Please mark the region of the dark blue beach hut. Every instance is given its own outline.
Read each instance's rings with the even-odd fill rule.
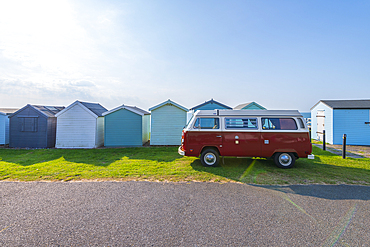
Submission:
[[[55,146],[56,130],[57,118],[56,120],[55,114],[65,108],[63,107],[31,105],[29,104],[12,114],[9,118],[9,147],[20,148],[50,148]]]

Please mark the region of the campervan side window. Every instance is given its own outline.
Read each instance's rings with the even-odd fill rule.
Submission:
[[[262,128],[265,130],[297,130],[297,125],[294,119],[290,118],[262,118]]]
[[[225,123],[226,129],[257,129],[258,127],[257,122],[257,118],[225,118]]]
[[[305,128],[304,122],[303,122],[302,118],[298,118],[298,123],[299,121],[300,128]]]
[[[197,119],[194,125],[194,129],[219,129],[219,118],[197,118]]]

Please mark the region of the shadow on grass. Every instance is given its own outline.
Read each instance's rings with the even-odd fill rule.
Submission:
[[[258,170],[281,171],[286,171],[300,169],[307,163],[301,161],[304,159],[298,159],[293,167],[289,169],[282,169],[277,167],[272,159],[267,158],[243,158],[229,157],[225,157],[222,163],[222,157],[218,167],[205,167],[201,164],[200,159],[194,160],[191,165],[195,170],[204,172],[208,172],[219,176],[226,175],[231,175],[230,179],[242,177],[250,169],[249,171]],[[318,156],[309,163],[312,165],[322,165],[321,160]]]
[[[0,161],[3,161],[16,164],[23,166],[28,166],[40,163],[48,162],[60,159],[62,158],[68,162],[90,164],[96,166],[106,167],[116,161],[126,158],[134,160],[147,160],[161,162],[170,162],[182,157],[177,152],[177,147],[138,147],[134,148],[115,148],[93,149],[34,149],[30,150],[20,149],[0,149]]]
[[[194,160],[191,164],[192,168],[197,171],[210,173],[219,176],[239,182],[248,183],[256,183],[259,177],[263,176],[266,173],[270,173],[276,171],[282,170],[284,169],[277,168],[272,159],[254,158],[247,158],[225,157],[222,163],[222,159],[218,167],[205,167],[201,164],[200,159]]]
[[[236,181],[248,184],[273,185],[312,184],[333,184],[331,185],[346,184],[370,185],[370,162],[363,159],[351,159],[343,160],[336,155],[322,150],[314,160],[304,159],[298,159],[292,169],[283,169],[276,167],[272,159],[248,158],[224,158],[225,163],[221,163],[219,167],[203,167],[199,159],[193,161],[191,165],[193,169],[201,172],[205,172]],[[353,164],[354,167],[346,166],[346,162]],[[321,157],[325,158],[328,164],[325,164]]]

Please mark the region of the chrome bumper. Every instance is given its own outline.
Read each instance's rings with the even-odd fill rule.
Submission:
[[[185,154],[185,153],[182,149],[181,151],[181,146],[179,146],[178,151],[179,154],[184,156]]]

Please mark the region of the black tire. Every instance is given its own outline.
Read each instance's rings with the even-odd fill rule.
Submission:
[[[277,167],[278,166],[280,168],[287,169],[293,167],[294,164],[296,159],[294,154],[292,153],[288,153],[282,152],[284,153],[276,153],[274,156],[274,161]]]
[[[204,149],[201,155],[201,162],[203,166],[208,167],[214,167],[218,166],[220,158],[219,159],[219,154],[216,150],[211,148]]]

